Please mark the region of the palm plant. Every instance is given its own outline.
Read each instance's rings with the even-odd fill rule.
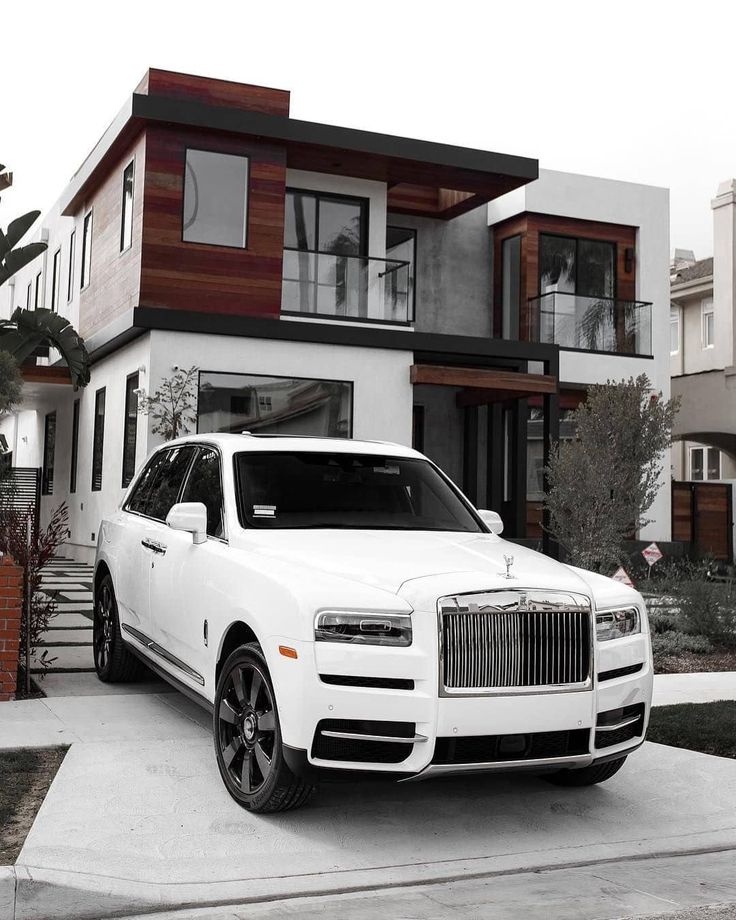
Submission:
[[[0,320],[0,351],[6,351],[20,364],[35,353],[39,348],[52,347],[58,350],[64,362],[68,365],[72,382],[75,387],[85,387],[90,379],[90,367],[89,356],[84,341],[67,319],[50,310],[44,309],[29,310],[18,307],[8,320]]]

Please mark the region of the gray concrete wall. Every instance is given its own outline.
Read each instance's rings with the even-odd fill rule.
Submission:
[[[487,224],[487,206],[482,206],[450,221],[405,216],[389,213],[387,220],[389,225],[413,228],[417,230],[416,267],[416,329],[421,332],[444,333],[483,337],[491,337],[492,285],[492,236]]]

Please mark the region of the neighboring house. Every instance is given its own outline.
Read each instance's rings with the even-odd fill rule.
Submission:
[[[676,442],[672,450],[672,468],[674,479],[699,481],[736,479],[736,369],[734,365],[734,299],[736,295],[736,180],[730,180],[719,185],[716,198],[711,202],[714,221],[714,257],[696,261],[692,252],[676,250],[671,273],[670,338],[672,393],[680,397],[682,404],[675,425]]]
[[[668,193],[662,189],[539,170],[536,160],[290,119],[289,92],[151,69],[42,222],[48,253],[0,289],[0,316],[18,305],[47,306],[67,315],[87,341],[93,363],[90,386],[73,393],[62,368],[26,368],[25,401],[18,412],[0,421],[16,467],[43,467],[42,515],[64,499],[70,504],[70,555],[92,559],[100,519],[119,502],[136,469],[158,440],[136,406],[141,391],[151,393],[175,367],[199,366],[197,430],[347,435],[413,444],[437,462],[477,504],[503,513],[507,536],[539,540],[544,467],[551,440],[570,434],[568,414],[584,396],[587,384],[646,373],[668,397]],[[642,538],[670,539],[670,494],[662,488]]]

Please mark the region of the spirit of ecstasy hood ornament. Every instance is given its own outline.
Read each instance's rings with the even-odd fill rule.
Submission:
[[[506,572],[504,577],[508,579],[513,579],[516,577],[511,574],[511,568],[514,562],[514,555],[504,555],[504,561],[506,565]]]

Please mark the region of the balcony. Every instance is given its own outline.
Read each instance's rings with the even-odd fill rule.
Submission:
[[[627,355],[652,356],[651,329],[651,303],[585,296],[562,292],[552,292],[529,300],[526,318],[526,340],[535,342],[558,345],[563,348]]]
[[[413,280],[410,262],[355,255],[343,255],[326,252],[285,248],[283,257],[281,313],[328,319],[410,325],[414,318]]]

